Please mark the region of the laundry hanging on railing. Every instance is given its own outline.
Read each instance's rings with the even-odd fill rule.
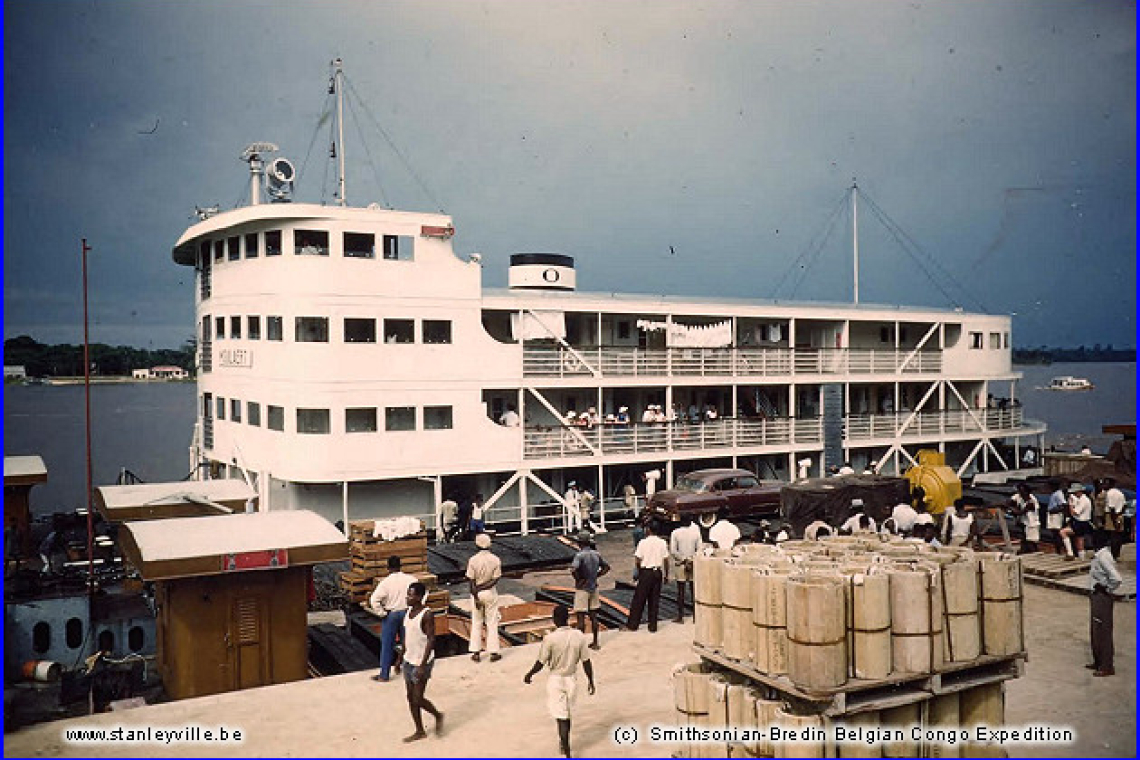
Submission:
[[[565,313],[561,311],[545,311],[537,310],[511,314],[511,330],[513,338],[518,341],[537,340],[564,340],[566,336],[566,328]]]
[[[667,330],[667,346],[672,347],[690,348],[707,347],[724,347],[732,345],[732,324],[730,320],[708,325],[688,325],[676,322],[671,323],[648,320],[637,320],[638,329],[649,332]]]

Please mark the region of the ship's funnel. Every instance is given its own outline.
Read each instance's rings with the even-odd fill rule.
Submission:
[[[547,253],[521,253],[511,254],[508,283],[510,289],[571,291],[576,289],[576,276],[573,257],[559,254]]]

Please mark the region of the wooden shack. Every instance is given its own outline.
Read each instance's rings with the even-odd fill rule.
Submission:
[[[144,580],[155,582],[158,666],[169,698],[180,699],[304,679],[307,674],[307,610],[311,565],[348,559],[346,539],[333,525],[309,510],[272,512],[168,519],[126,523],[119,536],[125,558],[137,568]]]
[[[46,466],[40,456],[5,456],[4,461],[4,524],[6,538],[11,534],[13,539],[10,547],[18,555],[6,559],[28,558],[34,556],[30,527],[31,520],[30,509],[30,492],[33,486],[47,482],[48,476]]]
[[[241,513],[246,512],[246,505],[257,496],[256,491],[242,480],[229,479],[167,482],[99,486],[95,488],[94,500],[96,509],[104,519],[110,522],[120,522]]]

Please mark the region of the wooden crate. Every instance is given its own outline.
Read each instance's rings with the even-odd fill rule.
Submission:
[[[358,540],[370,543],[375,542],[384,543],[381,538],[374,536],[375,520],[364,520],[350,521],[349,526],[350,527],[349,536],[350,540]],[[416,538],[422,536],[426,539],[426,535],[423,533],[424,527],[422,520],[420,521],[421,531],[413,536],[397,539],[402,541],[408,538]]]
[[[369,560],[354,556],[350,558],[353,572],[375,578],[383,578],[388,576],[389,572],[386,560],[382,561]],[[401,571],[413,575],[419,572],[428,572],[427,564],[426,559],[404,560],[401,564]]]
[[[354,539],[350,542],[349,551],[350,555],[376,560],[385,560],[390,556],[409,557],[425,557],[427,552],[427,540],[425,536],[400,539],[395,541],[387,542],[377,539],[373,541],[366,541]]]

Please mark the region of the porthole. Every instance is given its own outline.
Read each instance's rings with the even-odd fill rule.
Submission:
[[[145,633],[142,627],[137,625],[130,628],[128,632],[128,647],[132,653],[141,651],[145,643]]]
[[[114,634],[111,630],[107,629],[99,633],[97,641],[98,650],[104,652],[114,652]]]
[[[79,618],[73,617],[67,621],[65,629],[65,638],[66,644],[69,649],[78,649],[81,645],[83,641],[83,623]]]
[[[50,647],[51,639],[51,627],[46,621],[40,621],[33,626],[32,633],[32,646],[34,651],[39,654],[46,653]]]

